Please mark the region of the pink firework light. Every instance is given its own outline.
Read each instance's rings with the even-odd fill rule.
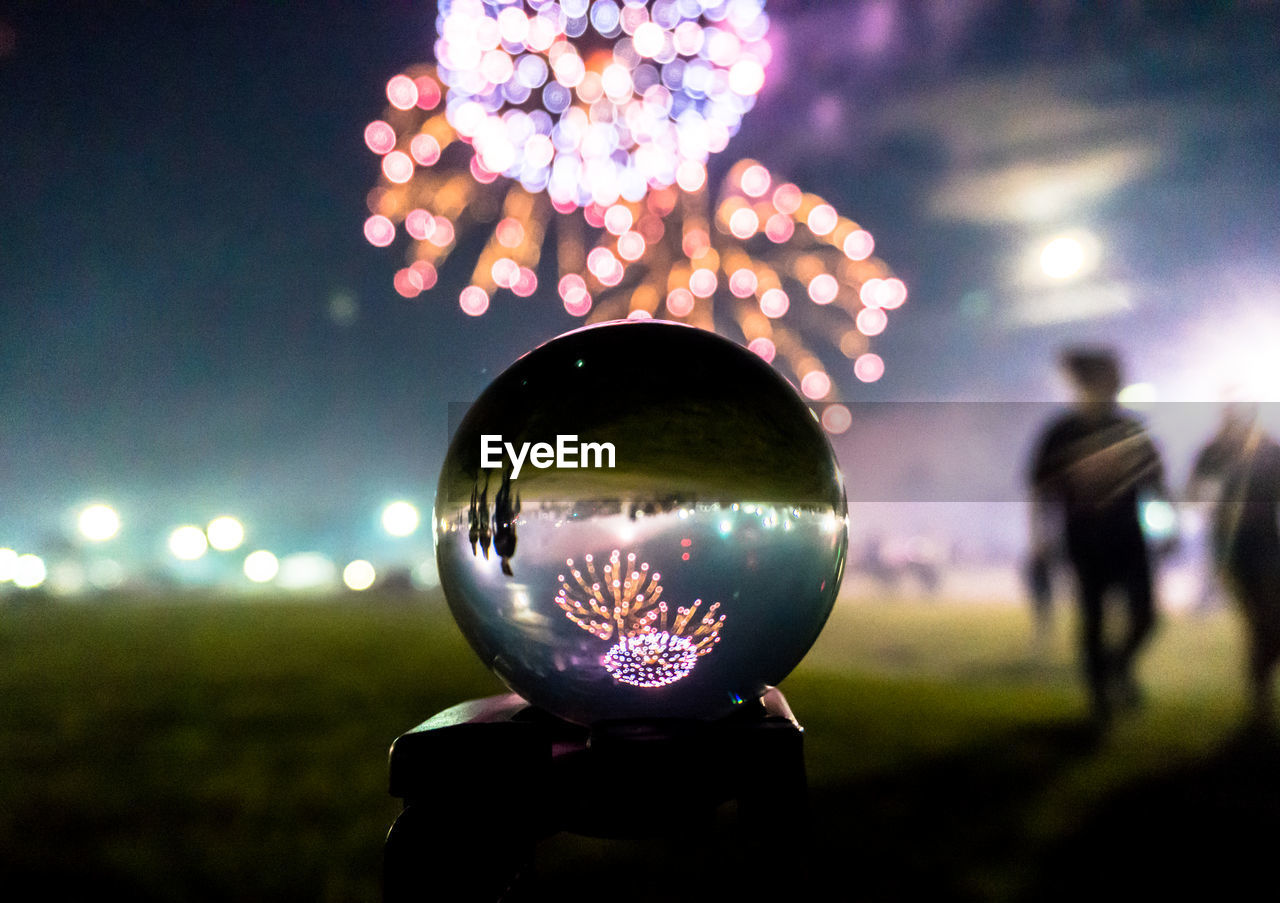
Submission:
[[[758,1],[629,3],[533,2],[500,5],[466,0],[442,4],[436,53],[441,65],[415,67],[389,80],[385,115],[365,128],[366,145],[381,158],[381,180],[369,194],[365,236],[376,246],[391,246],[403,232],[409,239],[408,259],[392,280],[397,291],[408,299],[431,289],[461,232],[483,228],[490,232],[458,304],[471,316],[482,315],[499,289],[527,298],[539,287],[536,273],[550,225],[554,230],[560,299],[573,317],[661,316],[740,336],[761,357],[786,361],[806,397],[830,401],[835,385],[797,331],[778,322],[791,309],[790,322],[800,321],[797,304],[845,312],[849,324],[817,328],[836,339],[862,381],[878,379],[884,363],[867,349],[867,339],[885,329],[888,311],[905,301],[905,288],[872,253],[872,237],[818,198],[781,184],[761,164],[742,160],[723,183],[715,211],[708,210],[706,159],[724,148],[759,91],[769,54],[766,18]],[[730,318],[715,316],[716,306],[732,311]]]
[[[688,606],[676,606],[674,617],[669,617],[669,605],[662,598],[661,574],[651,573],[648,563],[637,563],[636,553],[628,553],[623,561],[621,550],[614,549],[607,563],[597,572],[593,555],[584,556],[585,572],[570,559],[565,560],[572,578],[559,574],[560,587],[554,601],[571,622],[602,641],[615,641],[601,659],[601,664],[617,682],[644,688],[656,688],[683,679],[692,671],[700,657],[709,654],[719,641],[726,615],[718,614],[719,603],[713,603],[699,619],[700,598]]]

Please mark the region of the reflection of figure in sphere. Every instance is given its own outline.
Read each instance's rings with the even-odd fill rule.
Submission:
[[[511,492],[511,480],[508,472],[504,471],[501,487],[495,497],[493,544],[495,552],[500,556],[502,570],[505,575],[513,576],[509,561],[515,552],[517,539],[516,530],[516,520],[520,512],[520,500],[517,493],[513,502]]]
[[[473,483],[470,505],[468,538],[474,556],[477,550],[477,542],[480,534],[478,508],[478,487],[477,483]]]
[[[1218,483],[1213,528],[1214,561],[1243,613],[1248,633],[1248,675],[1250,687],[1251,716],[1259,725],[1270,721],[1273,707],[1272,679],[1280,653],[1280,525],[1276,522],[1280,503],[1280,445],[1260,428],[1256,404],[1228,404],[1219,430],[1199,454],[1194,464],[1190,496],[1203,499],[1210,481]]]
[[[478,530],[480,547],[485,559],[489,558],[489,550],[492,536],[488,498],[488,487],[489,475],[486,471],[485,478],[485,485],[481,492],[479,502],[479,523]]]
[[[1063,523],[1067,558],[1076,573],[1082,621],[1083,664],[1094,716],[1102,724],[1108,720],[1115,705],[1132,706],[1140,700],[1133,674],[1134,658],[1154,628],[1155,613],[1152,568],[1139,516],[1139,492],[1145,488],[1163,492],[1163,467],[1158,453],[1140,421],[1120,411],[1115,400],[1120,384],[1119,363],[1108,350],[1079,350],[1065,354],[1062,360],[1076,395],[1074,408],[1058,417],[1043,430],[1032,463],[1030,477],[1033,490],[1032,549],[1034,555],[1051,553],[1053,545],[1043,526],[1050,511]],[[1122,593],[1126,606],[1127,631],[1118,648],[1107,648],[1104,637],[1104,596],[1112,590]]]

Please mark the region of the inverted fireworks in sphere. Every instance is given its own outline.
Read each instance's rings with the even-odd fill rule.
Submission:
[[[584,630],[603,641],[617,640],[601,660],[605,668],[619,682],[641,687],[658,687],[678,681],[691,672],[700,656],[708,654],[718,641],[725,615],[716,616],[720,603],[714,603],[690,629],[702,600],[696,600],[690,607],[679,606],[670,624],[668,604],[661,599],[662,589],[658,572],[651,573],[648,563],[636,563],[636,554],[628,553],[624,568],[620,550],[614,549],[601,575],[597,573],[593,555],[585,555],[586,575],[568,558],[572,584],[561,574],[561,586],[554,600],[568,618]]]

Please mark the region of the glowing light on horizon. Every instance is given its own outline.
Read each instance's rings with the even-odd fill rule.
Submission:
[[[16,557],[13,564],[11,579],[15,586],[22,589],[34,589],[40,587],[45,581],[48,575],[46,566],[42,558],[36,554],[26,553]]]
[[[13,549],[6,547],[0,547],[0,583],[12,581],[14,577],[18,557],[18,553]]]
[[[209,545],[217,551],[230,551],[240,547],[245,537],[245,531],[241,522],[233,516],[219,516],[211,521],[206,528],[206,534]]]
[[[120,520],[116,511],[110,506],[103,504],[92,504],[83,509],[80,514],[77,523],[80,534],[89,541],[100,542],[108,540],[116,536],[120,527]]]
[[[243,572],[248,579],[255,583],[267,583],[275,579],[280,569],[280,563],[276,556],[268,550],[256,550],[245,557],[243,564]]]
[[[592,554],[584,556],[586,572],[574,566],[573,559],[566,559],[573,582],[559,574],[560,587],[554,600],[570,621],[602,641],[616,641],[600,661],[617,682],[648,688],[670,684],[688,675],[700,656],[708,654],[719,641],[725,615],[716,616],[720,604],[714,603],[700,619],[694,621],[703,600],[697,599],[690,607],[679,606],[669,624],[669,604],[661,598],[660,573],[651,573],[648,563],[637,563],[635,553],[628,553],[624,565],[620,550],[614,549],[601,572],[597,572]]]
[[[356,559],[347,564],[342,573],[343,582],[350,590],[359,592],[369,589],[376,580],[376,571],[371,563],[362,559]]]
[[[191,525],[184,525],[173,530],[170,534],[168,541],[168,548],[173,556],[184,561],[193,561],[199,559],[208,551],[208,541],[203,530],[197,526]]]
[[[386,505],[381,516],[381,522],[384,529],[388,534],[397,537],[407,537],[416,531],[420,522],[420,515],[417,507],[407,501],[399,500]]]

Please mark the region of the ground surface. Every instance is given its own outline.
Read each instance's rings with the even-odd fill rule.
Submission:
[[[386,749],[392,738],[453,702],[502,690],[465,646],[440,599],[368,597],[303,602],[230,600],[4,605],[0,608],[0,886],[36,877],[55,899],[120,892],[133,901],[369,901],[378,899],[381,842],[399,807],[386,791]],[[1239,733],[1238,635],[1230,612],[1166,618],[1143,665],[1148,704],[1101,739],[1083,729],[1066,616],[1047,650],[1033,653],[1025,612],[1015,607],[903,600],[842,599],[816,647],[782,687],[804,727],[812,810],[809,825],[779,827],[805,837],[803,861],[757,862],[759,871],[795,874],[794,899],[1057,900],[1118,891],[1225,891],[1224,883],[1254,876],[1275,887],[1268,870],[1280,830],[1280,745]],[[558,837],[540,847],[535,878],[554,899],[721,899],[716,887],[751,888],[722,831],[695,849]],[[677,794],[687,775],[658,776],[660,788]]]

